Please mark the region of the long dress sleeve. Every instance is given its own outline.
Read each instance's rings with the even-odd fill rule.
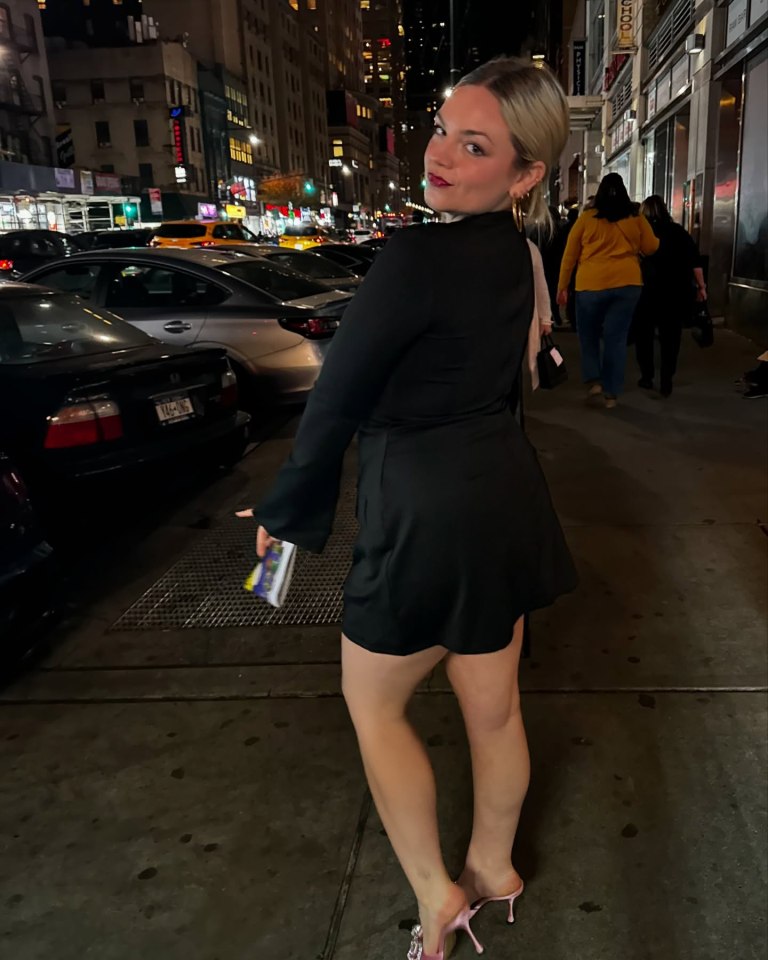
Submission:
[[[569,233],[560,269],[558,289],[562,290],[567,288],[571,279],[574,270],[579,262],[582,246],[582,240],[586,218],[582,214],[573,225]]]
[[[424,263],[424,234],[430,227],[410,227],[396,233],[381,251],[342,319],[300,423],[292,451],[270,492],[256,509],[257,520],[273,537],[286,540],[314,552],[322,552],[331,531],[337,505],[344,454],[361,422],[367,418],[386,385],[389,375],[414,340],[424,332],[430,320],[430,265]]]

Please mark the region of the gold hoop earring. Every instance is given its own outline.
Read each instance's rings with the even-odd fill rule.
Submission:
[[[512,207],[512,211],[515,223],[519,231],[522,232],[524,228],[524,216],[522,202],[521,198],[517,196],[513,198]]]

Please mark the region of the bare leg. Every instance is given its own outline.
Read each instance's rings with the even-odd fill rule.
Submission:
[[[518,671],[523,631],[522,617],[515,625],[511,644],[502,651],[481,655],[449,655],[446,665],[449,678],[459,700],[466,726],[472,758],[474,793],[473,830],[464,871],[458,881],[470,902],[482,896],[505,895],[518,889],[521,881],[511,862],[511,853],[530,776],[530,760],[520,707]]]
[[[404,714],[407,703],[420,682],[446,654],[445,648],[436,647],[403,657],[369,652],[342,636],[343,691],[356,732],[369,785],[378,811],[394,850],[416,896],[423,931],[425,953],[437,953],[439,932],[466,904],[461,889],[451,882],[442,857],[438,832],[434,775],[424,747]]]

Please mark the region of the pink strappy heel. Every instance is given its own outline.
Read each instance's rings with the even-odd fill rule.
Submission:
[[[477,953],[482,954],[484,949],[471,930],[469,923],[473,915],[472,908],[466,907],[458,913],[456,917],[442,929],[439,939],[439,949],[437,954],[428,954],[423,951],[423,934],[421,925],[414,926],[411,932],[412,941],[406,960],[447,960],[446,947],[446,941],[450,934],[462,929],[470,938]]]
[[[469,908],[469,919],[472,919],[482,907],[488,903],[493,902],[507,901],[509,905],[508,923],[514,923],[514,904],[516,899],[521,896],[524,890],[524,883],[521,882],[519,889],[510,895],[486,897],[478,900]]]

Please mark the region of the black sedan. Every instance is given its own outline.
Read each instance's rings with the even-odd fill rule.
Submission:
[[[54,261],[78,251],[78,247],[74,237],[68,234],[44,229],[12,230],[0,236],[0,280],[16,279],[24,273],[44,264]]]
[[[325,243],[320,246],[308,248],[308,251],[320,254],[325,258],[331,260],[359,276],[365,276],[375,260],[378,250],[372,247],[361,244],[343,243]]]
[[[361,278],[352,271],[313,251],[300,251],[282,247],[263,244],[239,244],[232,247],[220,245],[217,250],[228,250],[264,259],[296,272],[315,281],[328,289],[337,290],[354,293],[361,282]],[[319,252],[324,247],[316,247]]]
[[[75,297],[32,285],[10,283],[0,286],[0,444],[24,476],[33,494],[45,500],[87,477],[194,454],[212,463],[236,460],[244,449],[249,416],[238,410],[236,380],[222,349],[192,351],[158,342],[107,311],[93,308]]]
[[[0,450],[0,672],[12,665],[32,647],[41,634],[41,629],[54,612],[60,572],[57,568],[52,548],[45,538],[22,477],[16,466],[4,452]]]
[[[134,247],[148,247],[155,233],[155,229],[147,228],[131,228],[122,230],[91,231],[78,234],[73,238],[81,251],[109,249],[118,249]]]

